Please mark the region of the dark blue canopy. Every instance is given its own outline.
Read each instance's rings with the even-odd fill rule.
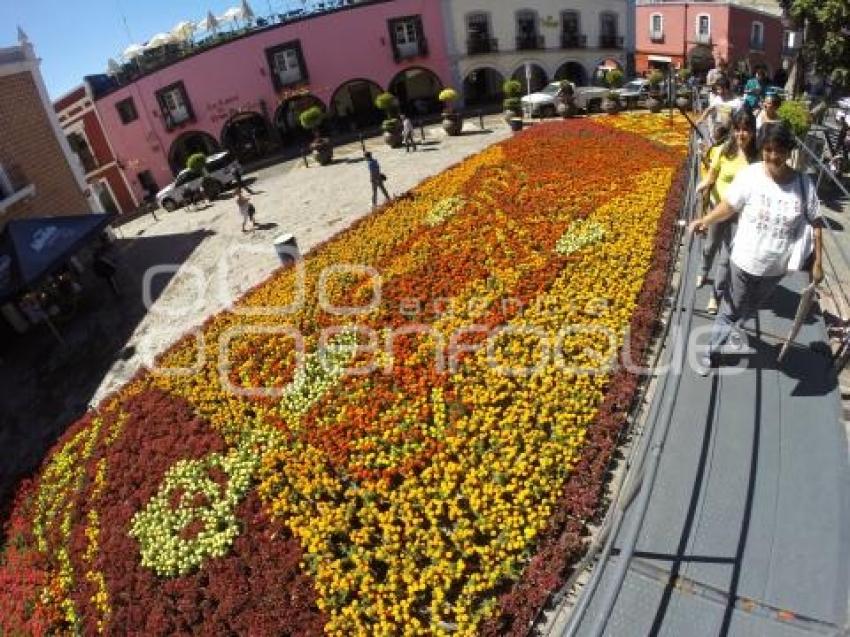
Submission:
[[[0,305],[24,290],[35,285],[44,277],[62,265],[105,227],[114,216],[109,214],[87,214],[81,215],[10,220],[0,234]]]

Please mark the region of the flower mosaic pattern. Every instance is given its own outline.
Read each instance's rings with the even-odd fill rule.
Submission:
[[[282,269],[247,294],[232,310],[209,319],[203,327],[202,353],[191,336],[176,343],[158,362],[162,369],[198,367],[193,374],[144,373],[67,431],[34,481],[23,486],[13,505],[0,577],[15,599],[0,602],[0,632],[191,632],[255,631],[345,635],[520,633],[583,547],[582,526],[599,504],[602,480],[637,381],[617,364],[626,346],[639,361],[648,341],[663,290],[687,131],[683,117],[621,117],[542,124],[460,163],[321,245],[305,258],[302,298],[295,268]],[[227,366],[217,362],[221,340],[232,335]],[[329,306],[363,308],[355,314],[328,312]],[[239,311],[292,306],[287,313]],[[328,266],[358,265],[326,277]],[[628,149],[612,164],[610,148]]]

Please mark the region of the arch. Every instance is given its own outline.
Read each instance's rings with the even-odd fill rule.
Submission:
[[[593,83],[596,85],[605,85],[605,78],[609,70],[617,69],[621,71],[623,70],[623,65],[621,61],[610,57],[599,60],[594,68],[593,75]]]
[[[222,146],[233,153],[241,162],[250,161],[268,154],[272,148],[268,123],[260,113],[249,111],[233,114],[223,125],[220,137]]]
[[[380,85],[371,80],[363,78],[357,78],[347,81],[338,87],[331,98],[329,110],[339,128],[354,130],[376,126],[383,120],[383,114],[375,105],[375,99],[383,90]]]
[[[566,61],[557,69],[554,75],[554,80],[560,81],[563,80],[568,80],[576,86],[585,86],[587,83],[587,72],[584,66],[580,63],[576,61]]]
[[[471,106],[489,104],[500,101],[502,95],[502,85],[505,77],[498,71],[490,67],[478,67],[467,74],[463,82],[463,92],[466,105]]]
[[[319,98],[309,93],[305,93],[291,97],[280,102],[274,114],[273,125],[279,134],[281,143],[285,145],[304,144],[312,135],[300,125],[299,116],[305,110],[313,106],[317,106],[326,112],[328,108]]]
[[[517,68],[512,74],[511,79],[519,81],[523,88],[523,92],[538,92],[548,84],[549,80],[546,71],[538,64],[529,62],[532,71],[530,81],[527,82],[525,71],[525,63]]]
[[[200,152],[209,155],[213,154],[219,151],[221,147],[217,140],[207,132],[194,130],[185,132],[176,138],[171,144],[168,155],[170,168],[175,175],[186,167],[186,161],[190,155]]]
[[[422,67],[410,67],[398,73],[390,82],[388,86],[388,91],[397,97],[402,111],[414,116],[440,112],[441,106],[437,98],[444,85],[432,70]]]

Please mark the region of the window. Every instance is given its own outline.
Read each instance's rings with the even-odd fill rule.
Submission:
[[[753,22],[751,27],[750,42],[750,48],[760,50],[764,48],[764,28],[762,22]]]
[[[474,13],[468,15],[466,20],[467,28],[467,50],[470,55],[483,53],[487,53],[497,50],[497,45],[496,40],[490,37],[489,14],[485,13]]]
[[[699,14],[696,19],[696,41],[699,43],[706,43],[710,42],[710,16],[706,14]]]
[[[521,10],[516,13],[516,22],[517,44],[517,49],[530,49],[539,48],[537,22],[537,15],[534,11],[528,10]]]
[[[416,15],[388,20],[388,24],[395,62],[400,60],[427,54],[421,17]]]
[[[617,15],[612,13],[602,13],[600,16],[600,48],[615,48],[622,45],[618,36]]]
[[[138,119],[138,114],[131,96],[117,103],[116,108],[120,117],[122,124],[127,124],[137,119]]]
[[[183,83],[182,80],[157,91],[156,96],[158,101],[162,116],[168,129],[172,128],[183,123],[194,119],[194,114]]]
[[[650,38],[653,40],[659,40],[663,39],[663,18],[662,14],[656,13],[650,16]]]
[[[80,159],[83,169],[86,174],[91,172],[97,169],[98,164],[93,154],[86,138],[84,134],[80,132],[72,132],[67,135],[68,142],[71,149]]]
[[[266,50],[273,83],[276,89],[295,84],[306,82],[308,77],[301,46],[299,41],[291,41]]]
[[[580,31],[580,15],[578,11],[564,11],[561,15],[561,24],[562,30],[561,34],[562,42],[562,48],[573,48],[583,46]]]

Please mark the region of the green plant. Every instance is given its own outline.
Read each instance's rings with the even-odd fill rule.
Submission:
[[[312,131],[316,131],[325,118],[325,112],[318,106],[313,106],[300,113],[299,118],[299,122],[304,129]]]
[[[438,100],[444,104],[445,113],[452,113],[453,109],[453,103],[458,99],[459,95],[455,89],[447,87],[438,94]]]
[[[398,99],[391,93],[385,92],[378,95],[375,100],[375,106],[386,113],[387,118],[391,118],[397,113],[398,107]]]
[[[608,86],[613,89],[619,88],[623,85],[624,76],[623,72],[618,69],[612,69],[608,71],[605,77],[605,81]]]
[[[508,97],[503,100],[503,107],[505,111],[510,111],[516,113],[521,111],[521,101],[519,97]]]
[[[648,83],[651,88],[658,89],[664,80],[664,74],[660,70],[656,69],[649,74],[647,79]]]
[[[206,165],[206,155],[202,153],[194,153],[187,158],[186,167],[193,172],[198,173],[203,173]]]
[[[381,127],[384,132],[394,132],[399,129],[400,125],[400,120],[397,118],[388,118],[383,120]]]
[[[811,115],[805,103],[799,100],[789,100],[782,103],[777,111],[778,116],[789,126],[794,134],[798,137],[803,137],[808,131],[811,125]]]
[[[519,97],[522,92],[522,86],[520,82],[516,80],[510,79],[503,82],[502,89],[506,99],[515,98]]]
[[[679,69],[677,74],[678,78],[681,82],[685,82],[691,77],[692,73],[690,69],[686,67],[681,67],[683,68]]]

